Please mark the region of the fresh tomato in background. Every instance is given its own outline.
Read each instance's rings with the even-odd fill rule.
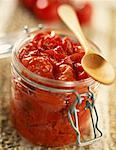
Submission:
[[[81,6],[79,1],[79,4],[78,2],[74,3],[73,1],[69,0],[21,0],[24,5],[29,9],[32,10],[38,19],[41,19],[48,22],[57,22],[59,19],[57,12],[57,8],[62,4],[68,4],[73,6],[76,11],[78,17],[81,24],[88,24],[91,20],[93,8],[92,9],[92,4],[89,2],[82,2]]]
[[[76,8],[76,12],[78,17],[81,24],[86,24],[90,22],[92,17],[93,7],[92,9],[92,4],[88,2],[84,3],[83,3],[81,7],[82,8],[78,7]]]
[[[57,8],[62,4],[68,2],[68,0],[63,1],[55,0],[44,0],[40,1],[42,0],[37,0],[37,1],[34,7],[33,6],[33,10],[35,14],[37,17],[37,18],[42,19],[46,21],[53,21],[51,22],[55,21],[58,21],[59,19],[57,12]]]

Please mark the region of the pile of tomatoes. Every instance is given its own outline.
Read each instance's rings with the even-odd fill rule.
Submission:
[[[69,81],[79,80],[83,79],[88,78],[88,77],[87,73],[83,70],[81,63],[81,60],[85,52],[79,42],[74,42],[68,37],[62,37],[57,34],[53,31],[47,31],[49,32],[40,33],[36,35],[33,39],[33,40],[28,43],[21,49],[19,54],[19,58],[21,62],[26,68],[35,73],[39,75],[44,77],[58,80]]]
[[[73,6],[76,11],[78,17],[81,24],[87,24],[91,21],[92,13],[92,4],[89,2],[85,2],[80,5],[80,1],[78,5],[78,2],[75,3],[70,0],[21,0],[22,4],[31,11],[35,14],[38,19],[41,19],[48,22],[54,22],[59,21],[59,18],[57,12],[57,8],[62,4],[68,4],[72,6]]]

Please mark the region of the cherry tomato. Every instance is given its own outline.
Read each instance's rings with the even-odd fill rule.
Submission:
[[[85,79],[89,77],[87,73],[84,71],[79,73],[78,72],[78,76],[77,79],[80,80]]]
[[[74,81],[75,79],[74,75],[74,71],[73,71],[72,67],[66,64],[61,64],[58,69],[56,76],[56,77],[58,80],[69,81]]]
[[[76,63],[74,64],[74,68],[76,72],[76,73],[81,72],[83,72],[84,71],[82,65],[80,63]]]
[[[63,47],[65,51],[68,55],[73,54],[73,45],[71,41],[72,40],[67,37],[66,37],[64,38],[63,39]]]
[[[73,41],[73,49],[74,53],[84,52],[84,50],[82,46],[81,46],[79,42],[74,43]]]
[[[32,57],[24,58],[22,61],[23,65],[24,65],[31,71],[35,73],[44,77],[51,78],[53,78],[53,72],[52,74],[53,68],[53,67],[51,63],[50,63],[48,58],[45,58],[41,56],[32,56],[34,57],[30,56]]]
[[[47,0],[37,0],[37,2],[34,7],[34,10],[33,8],[35,15],[38,17],[36,18],[42,19],[46,21],[50,21],[57,20],[58,19],[57,10],[56,12],[58,5],[59,7],[59,3],[57,2],[51,2],[51,3]]]
[[[70,59],[75,62],[79,62],[80,63],[83,56],[84,56],[85,52],[81,52],[79,53],[75,53],[71,55],[70,54]]]
[[[77,15],[81,24],[86,24],[90,22],[91,21],[92,13],[93,9],[91,3],[87,2],[85,4],[84,3],[82,8],[76,8]]]
[[[57,1],[59,0],[37,0],[37,1],[33,9],[34,12],[37,17],[37,18],[42,19],[45,21],[51,21],[49,22],[53,21],[57,21],[59,18],[57,13],[57,9],[59,6],[60,5],[69,1],[70,0]]]
[[[38,41],[43,38],[41,37],[44,37],[44,34],[42,33],[38,33],[38,35],[37,33],[33,39],[33,41]]]
[[[63,59],[65,56],[64,54],[60,54],[53,50],[46,50],[45,53],[46,53],[51,57],[54,59],[59,60]]]

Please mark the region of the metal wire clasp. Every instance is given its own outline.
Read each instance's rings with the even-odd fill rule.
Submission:
[[[76,92],[75,91],[76,97],[76,99],[69,109],[68,112],[68,114],[69,120],[72,126],[75,131],[77,136],[77,140],[76,141],[79,146],[85,146],[91,144],[95,141],[99,140],[102,136],[102,133],[98,127],[98,116],[96,108],[94,104],[94,99],[95,101],[94,94],[90,88],[88,90],[88,93],[80,94],[80,95]],[[88,109],[90,113],[91,119],[94,135],[93,139],[83,142],[81,142],[81,135],[79,129],[78,115],[79,111],[76,107],[77,103],[79,105],[81,105],[82,101],[82,96],[86,96],[87,97],[86,104],[85,108],[83,109],[87,110]],[[96,120],[94,119],[93,114],[93,110],[95,114]]]
[[[24,31],[28,37],[29,35],[30,37],[30,32],[38,30],[41,30],[46,27],[42,24],[38,24],[38,26],[37,27],[29,28],[26,24],[24,27]]]

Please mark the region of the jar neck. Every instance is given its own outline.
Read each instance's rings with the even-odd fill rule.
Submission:
[[[27,35],[26,37],[24,37],[18,41],[16,43],[13,49],[12,58],[12,63],[13,71],[14,69],[16,73],[26,82],[32,85],[37,88],[40,88],[40,86],[46,86],[41,88],[49,88],[48,91],[50,88],[63,89],[74,89],[76,87],[87,86],[87,87],[97,84],[95,85],[99,85],[100,84],[91,78],[92,77],[83,80],[77,81],[62,81],[51,79],[46,78],[38,75],[28,70],[19,60],[17,56],[18,56],[19,52],[20,49],[28,42],[34,37],[32,36],[28,37]],[[91,45],[97,49],[94,44],[90,42]],[[62,34],[62,31],[61,33],[57,32],[60,34]]]

